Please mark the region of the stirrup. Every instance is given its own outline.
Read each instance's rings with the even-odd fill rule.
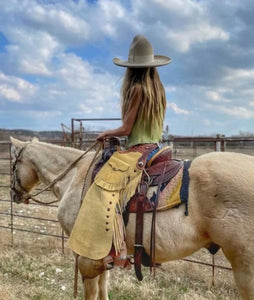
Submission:
[[[111,256],[109,253],[103,260],[104,265],[106,270],[109,270],[115,267],[117,267],[124,268],[126,264],[127,260],[127,255],[121,255],[121,254],[117,256]]]
[[[106,256],[103,260],[105,269],[108,270],[110,270],[114,268],[114,267],[130,269],[132,264],[133,264],[133,255],[123,255],[119,254],[121,255],[115,257],[110,255]]]

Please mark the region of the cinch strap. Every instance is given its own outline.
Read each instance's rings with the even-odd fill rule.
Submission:
[[[180,198],[182,203],[185,203],[186,208],[185,213],[186,217],[188,214],[188,197],[189,179],[189,170],[191,163],[191,161],[184,161],[184,166],[183,173],[182,184],[180,192]]]

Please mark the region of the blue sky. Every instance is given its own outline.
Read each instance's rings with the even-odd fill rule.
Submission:
[[[172,64],[158,68],[167,96],[167,109],[165,121],[173,135],[209,135],[220,133],[229,136],[240,132],[253,133],[254,113],[254,0],[145,0],[99,0],[95,1],[79,0],[1,0],[0,5],[0,128],[12,129],[19,128],[38,130],[61,130],[61,122],[70,127],[71,118],[120,118],[120,89],[125,68],[114,66],[112,60],[115,56],[126,60],[132,38],[137,34],[144,34],[153,45],[155,54],[162,54],[172,58]],[[95,130],[117,126],[117,122],[86,122],[85,128]]]

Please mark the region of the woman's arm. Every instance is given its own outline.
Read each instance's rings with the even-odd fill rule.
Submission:
[[[127,135],[127,136],[131,133],[132,129],[133,126],[136,119],[139,107],[141,101],[142,95],[141,87],[136,87],[131,97],[130,101],[132,105],[127,113],[124,117],[123,120],[123,124],[119,128],[107,130],[101,133],[97,136],[97,140],[102,141],[103,141],[104,138],[112,136],[123,136]]]

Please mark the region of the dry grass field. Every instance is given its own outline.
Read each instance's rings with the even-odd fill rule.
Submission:
[[[35,220],[30,217],[38,217],[42,219],[56,220],[56,207],[44,207],[36,205],[13,204],[13,226],[19,230],[14,230],[13,242],[10,229],[1,228],[1,226],[10,226],[11,218],[9,214],[11,210],[10,202],[0,200],[0,300],[59,300],[67,300],[72,299],[74,271],[74,259],[66,244],[62,254],[62,242],[60,238],[49,237],[43,234],[61,235],[61,230],[58,223],[44,220]],[[109,300],[165,300],[169,299],[190,300],[194,299],[198,300],[209,299],[233,300],[240,299],[234,283],[232,271],[215,268],[214,287],[212,283],[212,271],[211,267],[180,260],[164,264],[156,270],[155,280],[149,273],[149,269],[143,268],[144,280],[140,283],[136,278],[133,269],[128,271],[115,269],[111,273],[109,293]],[[8,175],[0,175],[0,199],[5,200],[9,199],[8,187],[10,180]],[[192,255],[191,259],[199,260],[204,262],[211,263],[211,255],[204,249]],[[8,153],[1,153],[0,158],[0,173],[9,172],[9,162],[1,158],[8,157]],[[230,266],[220,251],[215,256],[216,265]],[[82,288],[81,279],[79,282],[78,299],[82,299]],[[179,158],[187,152],[182,149],[175,153]],[[43,199],[51,201],[51,193],[43,194]],[[20,230],[26,230],[35,231],[42,234],[28,233]],[[194,154],[186,153],[190,158]]]
[[[67,248],[64,254],[59,251],[60,247],[59,243],[54,239],[46,237],[39,238],[36,236],[30,237],[26,234],[22,233],[15,237],[15,243],[11,246],[7,232],[2,231],[0,243],[0,300],[31,300],[47,300],[51,299],[62,300],[66,300],[73,299],[72,295],[73,289],[73,256]],[[201,300],[206,299],[213,299],[230,300],[239,299],[238,294],[235,288],[231,271],[216,269],[215,274],[215,286],[211,285],[211,271],[209,267],[199,265],[182,261],[176,261],[165,264],[156,270],[156,278],[151,277],[148,269],[143,268],[144,279],[141,283],[136,279],[133,270],[125,271],[116,269],[111,272],[111,276],[109,294],[109,299],[120,300],[158,300],[177,299],[186,300],[197,299]],[[205,251],[202,250],[194,256],[199,259],[207,260],[208,256]],[[79,280],[78,299],[82,299],[82,287],[81,280]],[[218,254],[218,260],[223,260],[220,254]]]

